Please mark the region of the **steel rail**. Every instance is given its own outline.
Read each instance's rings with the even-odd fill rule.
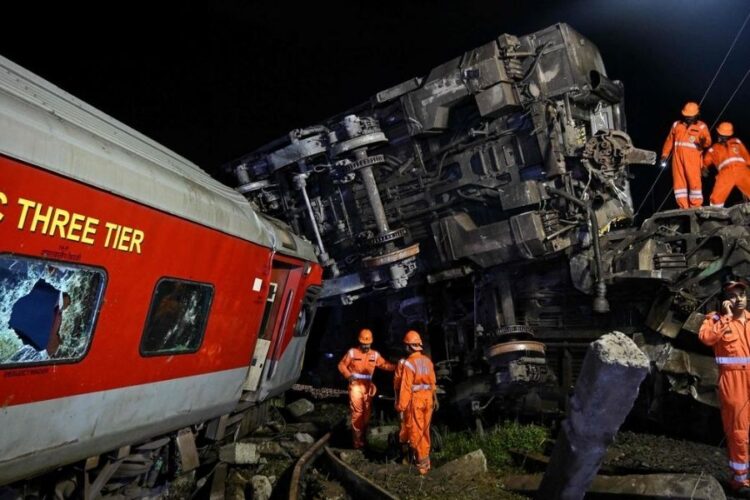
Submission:
[[[325,446],[325,453],[333,470],[334,474],[340,482],[346,486],[347,491],[353,494],[353,498],[368,500],[398,500],[398,498],[364,476],[337,457],[330,447]]]
[[[303,477],[309,465],[314,462],[323,451],[331,436],[331,432],[328,432],[311,446],[297,461],[294,467],[290,483],[288,500],[300,500],[302,491],[301,486]]]

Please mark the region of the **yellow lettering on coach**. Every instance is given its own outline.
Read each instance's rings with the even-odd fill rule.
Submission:
[[[54,213],[52,206],[47,206],[45,209],[41,203],[35,203],[34,208],[34,212],[30,227],[30,232],[36,232],[38,223],[42,223],[41,230],[42,234],[47,234],[50,221]]]
[[[7,196],[2,192],[0,192],[0,205],[7,205]],[[0,213],[0,221],[2,221],[4,217],[3,213],[1,211]]]
[[[104,245],[106,249],[110,247],[111,238],[114,234],[114,238],[112,238],[112,247],[119,236],[119,232],[120,226],[116,224],[109,222],[105,222],[105,226],[107,229],[107,233]]]
[[[36,202],[22,198],[18,198],[18,204],[22,206],[21,212],[18,223],[18,229],[23,229],[24,227],[29,208],[33,208],[36,204]]]
[[[83,230],[84,222],[86,218],[84,215],[76,213],[72,213],[69,224],[68,229],[67,239],[74,241],[80,241],[81,235],[81,231]]]
[[[100,220],[92,217],[87,217],[84,225],[83,232],[81,238],[81,242],[91,245],[95,244],[94,243],[94,239],[92,237],[96,232],[97,226]]]
[[[144,232],[140,230],[134,230],[133,237],[131,242],[130,251],[132,252],[135,247],[137,253],[141,255],[141,244],[144,239]]]
[[[17,226],[19,230],[40,233],[47,236],[56,237],[89,245],[102,244],[101,240],[97,241],[96,237],[99,227],[100,219],[20,197],[17,202],[20,207],[20,212]],[[103,243],[104,248],[126,252],[141,254],[145,235],[144,231],[131,227],[104,221],[104,227],[106,234]],[[0,192],[0,207],[9,203],[5,193]],[[5,215],[0,213],[0,222]]]
[[[129,245],[133,229],[127,226],[123,226],[120,238],[117,244],[117,249],[123,251],[129,251]]]
[[[63,209],[56,208],[53,213],[53,217],[52,226],[49,235],[54,237],[56,232],[59,228],[60,237],[66,238],[66,227],[70,220],[70,213]],[[46,231],[46,225],[45,227],[45,233]]]

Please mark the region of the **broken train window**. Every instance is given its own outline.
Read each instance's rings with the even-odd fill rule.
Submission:
[[[42,259],[28,258],[5,254],[0,256],[0,366],[80,360],[85,354],[91,342],[94,324],[100,306],[105,283],[105,271],[88,267],[65,264]]]
[[[293,335],[296,337],[304,337],[308,335],[314,319],[316,310],[316,300],[322,291],[322,287],[314,286],[310,286],[306,292],[298,318],[294,328]]]
[[[141,343],[141,354],[146,355],[190,353],[198,350],[203,339],[214,288],[208,284],[197,283],[171,278],[163,278],[157,283]]]

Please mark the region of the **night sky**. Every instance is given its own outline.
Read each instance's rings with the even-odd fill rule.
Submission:
[[[521,36],[563,20],[598,45],[610,78],[625,82],[628,130],[637,146],[657,151],[685,100],[700,100],[750,9],[748,0],[686,0],[494,1],[404,2],[243,2],[217,1],[207,5],[164,7],[126,2],[86,11],[67,2],[51,8],[28,2],[28,7],[18,7],[0,34],[1,54],[214,173],[221,164],[250,151],[295,128],[310,125],[364,101],[377,92],[412,77],[426,74],[431,68],[507,32]],[[710,126],[750,66],[750,26],[749,22],[702,106],[702,117]],[[721,118],[734,122],[737,136],[750,142],[750,77]],[[634,195],[637,207],[658,173],[657,167],[634,167]],[[643,211],[659,205],[671,187],[671,176],[665,173]],[[663,208],[675,207],[670,196]]]

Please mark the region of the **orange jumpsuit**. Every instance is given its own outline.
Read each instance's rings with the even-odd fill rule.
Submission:
[[[417,466],[420,474],[426,474],[430,468],[430,424],[433,411],[433,399],[436,388],[436,379],[433,364],[429,358],[420,352],[414,352],[404,362],[404,367],[401,380],[396,409],[408,416],[408,424],[409,445],[415,456]]]
[[[396,406],[398,404],[401,381],[406,360],[407,359],[400,359],[397,364],[394,375],[394,393],[396,402]],[[401,412],[401,421],[399,433],[399,444],[405,444],[409,442],[409,415],[405,412]]]
[[[726,200],[733,188],[737,186],[746,197],[750,196],[750,156],[747,150],[738,138],[732,138],[723,143],[716,143],[704,154],[703,163],[706,168],[714,165],[718,172],[715,185],[710,198],[710,204],[714,207],[723,207]]]
[[[372,399],[376,393],[376,387],[372,380],[372,376],[376,367],[386,371],[394,371],[395,366],[382,357],[378,352],[372,349],[365,353],[360,349],[356,347],[349,350],[338,364],[339,371],[346,379],[355,378],[349,384],[349,395],[353,440],[354,448],[360,448],[364,446],[364,438],[371,415],[372,405]]]
[[[701,172],[702,166],[701,151],[711,145],[711,139],[708,128],[704,122],[698,120],[689,126],[682,121],[675,121],[662,148],[662,157],[666,158],[673,152],[672,167],[674,193],[677,204],[680,208],[697,207],[702,205],[703,199],[701,183]]]
[[[744,325],[738,320],[712,312],[708,313],[699,331],[699,338],[705,344],[713,347],[716,361],[719,366],[719,378],[718,389],[721,402],[722,421],[728,445],[729,465],[733,472],[734,483],[747,483],[748,463],[748,433],[750,429],[750,405],[748,401],[750,397],[750,313],[743,311],[746,321]]]

